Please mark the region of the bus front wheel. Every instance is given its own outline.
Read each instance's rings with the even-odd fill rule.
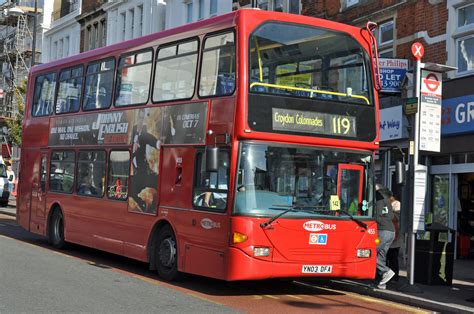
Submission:
[[[53,213],[51,219],[51,221],[49,231],[49,235],[48,239],[49,241],[54,247],[59,249],[64,247],[65,245],[64,232],[64,220],[62,212],[60,210],[56,209]]]
[[[170,226],[165,226],[158,234],[157,240],[156,261],[156,265],[157,271],[159,276],[164,279],[170,281],[178,279],[179,273],[177,267],[177,262],[178,258],[177,251],[177,244],[175,235]]]

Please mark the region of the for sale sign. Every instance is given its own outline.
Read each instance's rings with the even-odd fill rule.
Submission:
[[[402,82],[405,76],[408,69],[408,60],[404,59],[399,59],[379,58],[379,63],[380,73],[382,85],[382,92],[390,92],[388,93],[400,92]]]

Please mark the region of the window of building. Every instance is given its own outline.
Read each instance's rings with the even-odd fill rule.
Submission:
[[[86,30],[87,36],[87,45],[86,50],[91,50],[93,46],[93,38],[92,27],[89,25]]]
[[[229,176],[229,167],[230,163],[229,158],[229,153],[226,151],[221,151],[218,156],[219,160],[219,167],[217,172],[206,172],[205,165],[206,165],[205,154],[202,152],[198,152],[196,156],[196,171],[193,195],[193,203],[195,207],[204,208],[213,211],[221,211],[225,210],[227,203],[228,184]]]
[[[100,47],[99,40],[100,42],[99,29],[99,23],[94,23],[93,27],[94,29],[94,42],[93,49]]]
[[[388,44],[389,43],[393,42],[394,36],[394,21],[392,20],[387,22],[380,24],[379,29],[379,35],[378,40],[380,45]]]
[[[121,33],[121,40],[125,40],[126,38],[126,12],[124,12],[120,14],[121,16],[121,24],[122,28]]]
[[[389,49],[385,50],[379,51],[379,58],[393,58],[393,49]]]
[[[138,36],[142,36],[143,34],[143,17],[144,19],[143,12],[143,7],[144,6],[140,5],[138,6],[137,7],[137,16],[139,20],[138,21],[138,27],[137,32]]]
[[[186,3],[186,8],[187,16],[186,21],[187,23],[191,23],[193,20],[193,3],[194,2],[190,1]]]
[[[107,27],[107,25],[106,20],[101,20],[100,24],[101,26],[101,38],[100,45],[101,47],[106,45]]]
[[[209,37],[205,39],[202,61],[200,81],[199,92],[199,96],[228,95],[233,94],[235,87],[235,48],[234,35],[233,31],[228,33]]]
[[[120,57],[117,73],[116,95],[115,106],[124,106],[140,104],[145,104],[148,100],[150,81],[150,77],[152,70],[152,50],[148,50],[146,51]]]
[[[135,12],[134,9],[130,9],[129,12],[131,20],[131,38],[135,38],[136,37],[135,34],[135,15],[134,17]]]
[[[49,187],[50,191],[66,193],[71,193],[73,192],[75,168],[75,153],[72,151],[56,151],[51,154]]]
[[[218,4],[217,0],[211,0],[210,3],[210,16],[212,16],[217,15],[218,9]]]
[[[67,69],[60,72],[59,79],[59,85],[55,111],[57,113],[62,113],[75,112],[79,111],[82,91],[83,77],[83,69],[82,65],[77,67]]]
[[[458,73],[465,73],[474,70],[474,35],[470,35],[465,37],[460,38],[456,41],[457,57],[457,61]]]
[[[199,0],[199,14],[198,19],[200,19],[204,18],[204,0]]]
[[[80,151],[78,155],[78,162],[76,186],[76,194],[99,197],[103,197],[104,193],[106,155],[105,151]]]
[[[345,4],[346,8],[352,7],[353,6],[359,3],[359,0],[345,0]]]
[[[153,101],[157,102],[161,101],[181,99],[188,99],[192,97],[194,93],[195,82],[198,54],[198,40],[194,40],[159,49],[157,55],[153,96]]]
[[[58,52],[58,58],[62,58],[63,56],[63,39],[60,39],[58,45],[59,45],[58,48],[59,49]]]
[[[271,10],[271,7],[269,3],[269,0],[257,0],[257,7],[263,10]]]
[[[300,0],[289,0],[289,7],[288,11],[289,13],[298,14],[300,13]]]
[[[65,57],[69,56],[69,36],[66,36],[64,40],[64,50],[63,48],[64,55]]]
[[[50,115],[52,112],[56,82],[56,74],[54,73],[38,76],[35,81],[32,109],[32,115],[36,117],[37,116],[43,116]]]
[[[130,164],[130,155],[129,151],[111,151],[109,159],[108,175],[107,194],[108,198],[118,200],[126,200],[128,196],[128,184]]]
[[[58,42],[56,41],[54,41],[53,46],[52,55],[51,53],[52,57],[52,61],[53,60],[57,59],[58,47]]]
[[[458,9],[458,27],[463,27],[465,26],[474,24],[474,4],[472,4]]]
[[[296,14],[300,14],[300,0],[257,0],[257,7],[263,10],[268,10],[272,11],[285,12]]]
[[[83,110],[91,110],[107,108],[110,106],[112,98],[113,82],[115,63],[115,59],[107,59],[88,64],[86,75],[84,97],[83,106]]]

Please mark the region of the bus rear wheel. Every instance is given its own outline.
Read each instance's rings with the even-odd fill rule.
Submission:
[[[168,281],[172,281],[178,279],[179,275],[177,264],[178,257],[177,252],[177,244],[175,235],[170,226],[166,226],[158,232],[157,243],[156,258],[155,262],[158,274],[163,279]]]
[[[51,244],[56,248],[60,249],[64,247],[65,246],[64,229],[64,220],[63,215],[61,211],[57,209],[53,213],[51,219],[49,231],[49,235],[48,239],[50,243]]]

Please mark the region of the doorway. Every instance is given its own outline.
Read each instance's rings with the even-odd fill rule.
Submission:
[[[464,173],[458,175],[458,195],[459,197],[457,227],[458,233],[458,258],[467,258],[474,259],[474,173]]]

